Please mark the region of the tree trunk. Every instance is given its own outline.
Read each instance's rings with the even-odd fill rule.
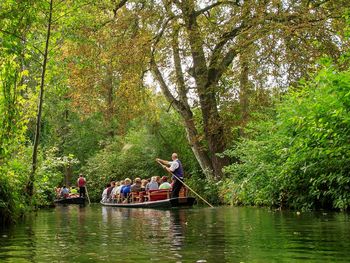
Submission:
[[[64,167],[65,173],[65,184],[68,188],[68,186],[72,186],[73,170],[71,165],[69,164]]]
[[[190,1],[183,4],[182,9],[187,26],[188,40],[190,45],[193,61],[194,73],[194,77],[197,87],[202,114],[205,136],[208,144],[210,161],[214,176],[217,179],[222,177],[222,168],[228,163],[226,158],[221,158],[217,156],[218,153],[222,153],[226,148],[226,144],[224,136],[222,121],[217,108],[217,104],[215,96],[215,93],[218,80],[215,76],[211,77],[208,68],[203,47],[204,45],[197,22],[193,2]]]
[[[204,150],[203,146],[199,143],[198,138],[198,134],[194,124],[193,120],[185,120],[185,127],[186,131],[187,139],[196,158],[203,172],[206,176],[208,178],[212,178],[213,176],[213,170],[214,170],[211,162],[206,151]]]
[[[49,43],[51,31],[52,18],[53,0],[50,0],[49,18],[48,21],[45,48],[43,59],[41,78],[40,89],[37,118],[36,125],[36,129],[33,149],[32,160],[32,168],[26,188],[28,196],[32,198],[33,194],[35,177],[37,166],[37,156],[38,148],[40,137],[41,119],[42,111],[43,99],[45,80],[45,76],[47,64]]]
[[[208,145],[213,172],[215,178],[218,179],[222,177],[222,168],[229,163],[227,158],[222,158],[216,155],[223,152],[226,148],[226,144],[223,127],[222,121],[217,109],[216,99],[215,101],[214,93],[209,90],[214,90],[214,87],[210,88],[206,88],[206,93],[200,95],[200,101],[205,135]]]
[[[162,75],[159,70],[153,58],[152,57],[151,64],[152,71],[160,86],[162,91],[164,95],[168,102],[172,104],[175,109],[182,117],[184,121],[188,141],[195,156],[205,175],[209,178],[213,177],[213,167],[207,152],[205,148],[198,139],[199,135],[193,119],[193,115],[186,101],[185,95],[183,100],[176,100],[171,93],[164,80]]]

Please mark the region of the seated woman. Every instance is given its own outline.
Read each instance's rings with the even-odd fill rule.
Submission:
[[[146,187],[149,182],[147,179],[142,179],[141,186],[141,191],[146,191]]]
[[[113,200],[117,199],[117,191],[120,185],[120,183],[121,182],[117,181],[116,180],[115,185],[111,192],[111,199]]]
[[[102,194],[102,202],[107,202],[108,198],[108,194],[107,193],[108,189],[110,186],[110,184],[107,184],[105,189],[104,190]]]
[[[159,186],[158,188],[157,178],[158,177],[154,176],[150,179],[152,180],[146,185],[146,189],[145,189],[146,191],[153,190],[158,190]]]
[[[170,183],[168,183],[168,180],[166,176],[163,176],[161,179],[162,183],[159,188],[160,189],[164,190],[165,189],[171,189],[172,187]]]

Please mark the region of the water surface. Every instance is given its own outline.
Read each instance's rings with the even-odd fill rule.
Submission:
[[[303,213],[299,215],[294,212],[274,212],[267,209],[222,207],[214,208],[199,208],[168,210],[114,208],[97,205],[82,207],[73,205],[69,206],[61,206],[48,210],[43,210],[14,227],[7,229],[0,229],[0,262],[130,262],[298,262],[350,262],[350,219],[347,213]]]

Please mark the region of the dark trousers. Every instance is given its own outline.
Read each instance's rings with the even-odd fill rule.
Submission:
[[[86,193],[85,187],[79,187],[79,196],[81,197],[85,197],[85,193]]]
[[[174,184],[172,190],[171,197],[174,198],[179,197],[179,193],[183,185],[183,183],[177,179],[175,178]]]

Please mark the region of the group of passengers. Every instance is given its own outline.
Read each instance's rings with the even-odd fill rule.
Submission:
[[[68,187],[65,185],[61,187],[57,187],[55,190],[57,199],[58,198],[63,198],[74,197],[78,197],[79,195],[79,193],[75,186],[69,187]]]
[[[79,177],[77,180],[77,185],[79,189],[79,190],[74,186],[70,187],[70,188],[65,185],[64,185],[61,187],[57,187],[55,191],[56,193],[56,197],[59,198],[66,198],[81,197],[85,197],[86,191],[86,180],[81,173],[80,175],[79,173]]]
[[[172,183],[170,184],[166,175],[161,178],[159,176],[155,176],[148,180],[139,178],[135,178],[133,182],[128,177],[124,180],[117,182],[113,181],[109,184],[107,186],[103,192],[102,197],[102,202],[106,202],[110,201],[117,202],[130,202],[130,196],[133,202],[133,195],[138,195],[138,201],[144,201],[144,196],[149,192],[155,190],[166,190],[171,191],[171,197],[175,198],[179,197],[179,193],[183,186],[184,175],[182,165],[178,158],[177,153],[173,153],[171,157],[172,161],[163,160],[156,157],[156,162],[160,164],[168,173],[172,174]]]
[[[171,190],[173,185],[169,183],[166,175],[161,178],[158,176],[153,176],[152,178],[148,179],[135,178],[133,181],[131,179],[127,178],[123,180],[119,181],[112,181],[107,185],[102,194],[102,202],[110,202],[108,201],[117,202],[129,202],[132,195],[132,193],[139,194],[144,194],[150,191],[159,190]]]

